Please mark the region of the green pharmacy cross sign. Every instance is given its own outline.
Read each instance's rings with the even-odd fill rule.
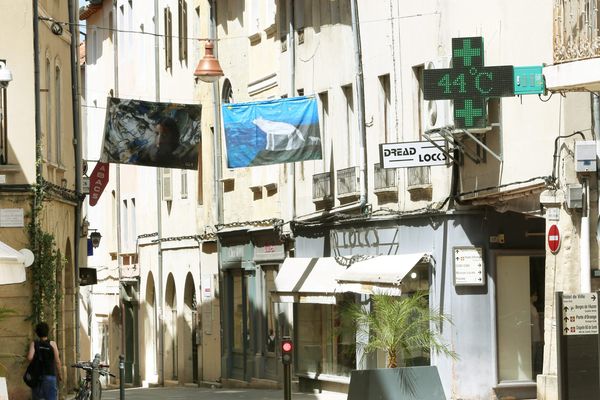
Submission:
[[[484,66],[484,49],[482,37],[452,38],[452,68],[446,69],[432,69],[424,71],[424,100],[454,100],[454,127],[466,129],[486,127],[487,119],[487,99],[493,97],[503,97],[514,96],[514,79],[513,66]]]

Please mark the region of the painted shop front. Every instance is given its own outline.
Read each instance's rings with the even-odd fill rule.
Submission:
[[[459,357],[455,360],[433,354],[413,354],[400,361],[400,365],[437,365],[447,398],[479,399],[511,395],[517,398],[535,398],[536,375],[541,373],[543,341],[544,264],[544,235],[531,234],[544,232],[544,219],[511,212],[501,214],[489,209],[473,212],[423,215],[374,222],[367,219],[349,224],[320,228],[296,226],[295,258],[285,258],[275,283],[278,302],[293,304],[293,335],[296,345],[294,370],[302,389],[317,388],[346,391],[352,369],[385,367],[385,354],[381,353],[366,357],[358,353],[352,329],[344,329],[352,321],[344,321],[339,312],[344,303],[366,300],[370,294],[410,295],[418,290],[428,290],[430,306],[450,316],[453,323],[444,325],[440,333]]]
[[[285,327],[285,318],[280,318],[280,313],[285,313],[284,309],[274,302],[271,295],[279,268],[285,257],[285,249],[278,236],[272,228],[259,227],[250,229],[219,233],[220,245],[220,258],[223,306],[223,333],[222,374],[224,379],[251,382],[258,380],[280,381],[280,364],[278,360],[278,342]]]

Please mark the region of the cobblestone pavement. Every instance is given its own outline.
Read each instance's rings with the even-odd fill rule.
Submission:
[[[283,390],[238,389],[220,389],[198,388],[181,387],[165,388],[134,388],[125,390],[125,400],[159,399],[188,400],[186,399],[203,400],[283,400]],[[296,393],[292,393],[292,400],[346,400],[347,395],[338,393],[328,392],[318,394]],[[102,394],[102,400],[119,400],[119,390],[104,390]]]

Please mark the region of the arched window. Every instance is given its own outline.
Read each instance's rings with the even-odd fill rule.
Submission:
[[[234,101],[233,96],[233,90],[229,79],[225,79],[223,86],[222,93],[222,102],[226,104],[235,102]]]
[[[48,161],[52,161],[52,112],[51,77],[51,64],[50,59],[46,58],[45,75],[46,102],[45,106],[46,116],[45,114],[46,122],[45,120],[46,142],[47,146],[46,151],[46,156]]]
[[[62,125],[62,120],[61,116],[62,112],[61,101],[61,93],[62,89],[61,84],[61,72],[60,67],[57,66],[55,70],[55,90],[54,94],[55,102],[55,123],[56,145],[56,162],[59,166],[61,162],[61,147]]]

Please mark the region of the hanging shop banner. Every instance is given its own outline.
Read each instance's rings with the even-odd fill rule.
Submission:
[[[109,164],[101,162],[98,162],[95,167],[90,177],[90,190],[89,205],[92,207],[96,205],[104,190],[109,180]]]
[[[222,108],[227,150],[228,168],[237,168],[318,159],[322,158],[320,134],[316,98],[297,97],[255,102],[232,104],[224,104]]]
[[[104,137],[101,160],[108,163],[117,163],[156,167],[187,169],[198,169],[198,154],[201,142],[201,105],[164,103],[114,98],[109,98],[107,102],[107,111],[104,132]]]

